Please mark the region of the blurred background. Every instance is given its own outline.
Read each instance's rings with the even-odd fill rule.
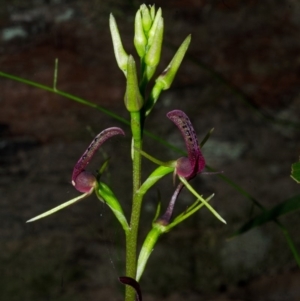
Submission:
[[[177,128],[165,116],[169,110],[181,109],[189,115],[200,141],[213,126],[214,133],[203,149],[207,164],[219,170],[268,209],[299,193],[300,186],[290,178],[291,164],[299,160],[300,111],[300,1],[244,0],[188,0],[169,1],[157,0],[154,5],[163,9],[165,28],[162,59],[156,73],[162,72],[185,37],[192,33],[192,41],[186,57],[170,90],[164,92],[145,125],[147,130],[175,145],[184,149],[182,138]],[[108,126],[121,126],[128,137],[116,137],[106,143],[90,165],[88,170],[96,170],[106,157],[111,157],[109,168],[103,180],[113,187],[128,215],[130,210],[131,186],[129,128],[101,112],[57,95],[0,76],[0,268],[0,299],[6,301],[29,300],[84,301],[95,300],[122,300],[124,287],[116,279],[124,273],[124,234],[109,210],[93,196],[38,222],[26,224],[26,220],[78,195],[70,182],[73,167],[95,135]],[[206,196],[214,192],[213,205],[228,222],[223,225],[204,209],[160,239],[152,254],[141,283],[144,300],[267,301],[300,301],[300,271],[281,230],[273,223],[268,223],[233,239],[227,239],[248,220],[261,212],[247,197],[216,175],[199,175],[192,183],[198,192]],[[137,58],[133,45],[133,25],[135,12],[144,1],[56,0],[0,1],[0,71],[53,87],[54,61],[59,60],[57,88],[95,103],[128,119],[123,100],[125,79],[115,63],[108,23],[109,13],[114,13],[126,50]],[[163,209],[167,204],[174,188],[171,175],[145,196],[139,243],[150,229],[160,192]],[[296,211],[280,218],[300,252],[300,213]],[[145,136],[145,151],[164,161],[178,158],[178,154]],[[194,197],[184,191],[176,205],[176,213],[182,212],[194,201]],[[154,169],[154,165],[144,159],[144,178]]]

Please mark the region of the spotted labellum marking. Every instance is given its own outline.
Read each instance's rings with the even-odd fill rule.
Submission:
[[[174,122],[181,132],[185,141],[186,146],[188,154],[188,158],[186,157],[182,157],[177,160],[176,168],[176,172],[178,175],[190,180],[203,170],[205,166],[205,160],[200,149],[197,137],[194,129],[189,118],[183,111],[179,110],[173,110],[168,113],[167,116],[170,120]]]
[[[92,158],[95,153],[104,142],[108,139],[116,135],[125,135],[123,129],[116,127],[112,127],[104,130],[97,135],[75,165],[72,176],[72,185],[79,191],[84,193],[88,192],[93,188],[96,183],[96,178],[91,172],[85,171],[85,167],[88,165]]]

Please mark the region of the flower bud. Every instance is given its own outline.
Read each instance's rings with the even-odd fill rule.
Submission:
[[[143,106],[143,98],[140,92],[138,82],[137,76],[136,67],[134,59],[130,54],[128,58],[127,69],[127,80],[125,96],[124,98],[126,107],[129,112],[138,112]]]
[[[142,21],[141,14],[140,10],[138,10],[135,17],[135,27],[134,44],[138,54],[142,58],[145,54],[147,42],[147,39],[144,32]]]
[[[163,36],[164,25],[162,16],[158,20],[155,32],[155,34],[152,40],[152,44],[151,45],[149,40],[149,42],[150,48],[147,53],[145,57],[145,61],[146,65],[152,67],[156,67],[158,64],[160,60],[161,51]]]
[[[163,90],[169,89],[171,85],[182,61],[189,46],[191,39],[191,35],[189,35],[183,42],[177,51],[172,60],[167,67],[162,73],[156,80],[156,83],[161,85],[163,88]]]
[[[110,16],[109,22],[112,39],[116,60],[119,67],[123,72],[126,77],[127,71],[127,65],[128,55],[124,49],[122,43],[118,28],[114,17],[111,13]]]
[[[152,20],[148,7],[144,4],[143,3],[140,7],[140,9],[142,16],[142,23],[144,32],[147,33],[150,29],[152,25]]]

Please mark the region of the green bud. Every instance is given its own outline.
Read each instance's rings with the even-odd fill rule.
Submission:
[[[111,13],[110,16],[109,22],[112,39],[116,60],[119,67],[123,72],[126,76],[127,71],[127,67],[128,55],[125,51],[123,47],[117,24],[113,15]]]
[[[145,54],[147,42],[147,39],[144,33],[144,31],[142,21],[141,14],[140,10],[138,10],[135,17],[135,27],[134,44],[138,54],[142,58]]]
[[[136,65],[134,59],[130,54],[128,58],[127,69],[127,79],[125,96],[124,101],[125,99],[125,105],[128,111],[131,112],[138,112],[143,106],[144,102],[140,92],[138,82],[136,69]]]
[[[144,32],[147,33],[150,29],[152,25],[152,20],[148,7],[144,4],[143,3],[140,7],[140,9],[142,16],[142,21]]]
[[[156,34],[156,29],[159,21],[162,17],[162,12],[161,8],[159,8],[156,14],[150,30],[148,34],[148,46],[152,46],[151,45]]]
[[[184,41],[179,48],[171,61],[167,67],[162,73],[156,80],[156,83],[160,85],[161,86],[163,90],[169,89],[171,85],[182,61],[189,46],[191,39],[191,35],[189,35]]]
[[[157,20],[157,24],[155,34],[153,38],[152,45],[151,43],[150,48],[147,53],[145,57],[145,64],[151,67],[156,67],[158,64],[160,60],[161,50],[163,38],[164,25],[162,16]]]

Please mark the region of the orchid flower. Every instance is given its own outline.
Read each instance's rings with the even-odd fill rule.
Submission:
[[[179,178],[183,178],[188,181],[195,177],[199,173],[204,169],[205,165],[205,160],[200,149],[197,137],[195,131],[189,118],[183,111],[179,110],[174,110],[167,113],[167,117],[174,122],[181,132],[185,142],[188,155],[188,157],[182,157],[176,160],[174,175],[177,174]],[[158,222],[164,224],[168,224],[172,215],[173,209],[178,196],[185,184],[181,181],[178,185],[171,199],[166,211],[157,221]]]
[[[117,127],[112,127],[104,130],[97,135],[75,165],[73,170],[72,179],[72,184],[78,191],[83,193],[83,194],[68,201],[56,207],[33,218],[26,222],[32,222],[34,221],[50,215],[85,198],[90,195],[94,191],[98,184],[97,178],[90,172],[85,170],[86,167],[89,163],[95,153],[99,148],[105,141],[113,136],[120,134],[125,135],[122,129]]]
[[[195,131],[188,116],[182,110],[174,110],[167,113],[167,117],[174,122],[181,132],[183,136],[186,146],[188,157],[181,157],[175,161],[163,162],[159,161],[140,149],[141,154],[150,160],[164,168],[165,172],[160,176],[162,176],[170,172],[170,167],[174,171],[173,175],[179,177],[180,182],[175,190],[165,213],[155,221],[158,223],[165,226],[169,224],[176,200],[184,185],[185,186],[222,222],[225,223],[227,222],[216,212],[214,208],[197,193],[188,182],[196,176],[197,174],[202,172],[205,166],[205,160],[202,154]],[[144,190],[143,185],[148,186],[148,182],[153,183],[152,178],[150,175],[151,181],[147,181],[142,185],[141,190]],[[157,181],[158,177],[154,177],[154,181]]]
[[[99,148],[105,141],[113,136],[120,134],[125,135],[122,129],[117,127],[112,127],[104,130],[95,137],[89,146],[80,158],[74,167],[72,177],[72,185],[80,192],[87,193],[94,189],[97,182],[96,177],[91,173],[85,170],[85,168],[89,163],[95,153]]]

